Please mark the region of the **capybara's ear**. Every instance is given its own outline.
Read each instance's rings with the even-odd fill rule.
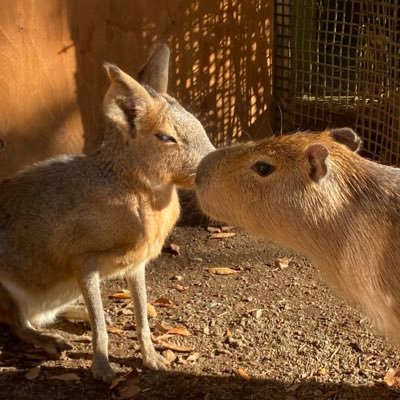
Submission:
[[[309,172],[311,180],[317,183],[324,177],[325,177],[328,171],[326,160],[329,154],[327,148],[321,144],[315,143],[309,146],[306,151],[306,155],[310,168]]]
[[[351,150],[357,152],[361,149],[362,142],[360,138],[352,129],[347,127],[342,127],[344,128],[338,128],[331,130],[331,135],[336,141],[345,145]]]
[[[142,69],[139,74],[139,82],[149,86],[159,93],[167,93],[168,82],[169,64],[170,52],[169,47],[165,44],[159,44],[151,55],[146,64]]]

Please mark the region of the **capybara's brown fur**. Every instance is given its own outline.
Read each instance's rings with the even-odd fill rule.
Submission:
[[[145,265],[147,261],[157,257],[167,236],[177,220],[180,212],[176,186],[193,186],[195,169],[203,156],[213,149],[200,122],[166,94],[169,50],[165,45],[160,45],[156,50],[141,74],[141,84],[113,65],[106,66],[111,83],[104,101],[106,124],[103,144],[91,156],[63,156],[37,164],[0,183],[0,321],[9,324],[14,333],[24,340],[42,347],[54,357],[71,346],[60,337],[43,333],[36,327],[52,321],[57,314],[70,318],[89,319],[92,327],[94,351],[92,369],[95,378],[108,382],[115,377],[108,360],[107,334],[99,284],[101,278],[116,275],[126,277],[131,290],[135,309],[136,329],[144,363],[148,368],[163,369],[167,363],[153,348],[147,317],[147,305],[145,281]],[[70,305],[82,293],[88,311]]]
[[[349,127],[316,133],[301,133],[270,138],[259,142],[240,145],[215,151],[206,156],[199,165],[196,181],[198,199],[203,210],[212,217],[230,224],[235,224],[253,233],[291,248],[309,257],[331,284],[335,286],[350,303],[361,308],[380,329],[399,344],[400,340],[400,169],[381,165],[366,159],[357,154],[361,141]]]

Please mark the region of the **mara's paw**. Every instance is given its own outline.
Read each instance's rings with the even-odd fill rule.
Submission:
[[[160,371],[165,371],[170,369],[170,365],[164,357],[159,354],[158,354],[155,350],[147,354],[143,355],[143,365],[147,368],[151,370]]]
[[[72,344],[67,341],[60,336],[52,335],[43,335],[42,340],[41,347],[49,354],[51,358],[58,359],[61,355],[65,351],[73,349]]]
[[[102,381],[105,383],[110,383],[116,378],[116,374],[109,364],[108,362],[93,362],[91,369],[92,373],[94,379]]]

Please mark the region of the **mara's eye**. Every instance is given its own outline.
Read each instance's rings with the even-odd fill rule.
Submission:
[[[176,139],[172,136],[162,133],[157,133],[155,136],[161,141],[168,143],[177,143]]]
[[[259,175],[263,177],[265,177],[272,173],[275,169],[275,167],[263,161],[257,161],[252,167],[253,170]]]

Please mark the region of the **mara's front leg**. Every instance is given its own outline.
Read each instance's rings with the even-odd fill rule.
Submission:
[[[151,334],[148,322],[147,307],[147,297],[145,279],[145,267],[146,263],[145,262],[134,269],[134,271],[127,278],[128,284],[131,291],[134,304],[137,335],[141,350],[144,365],[148,368],[154,370],[167,370],[169,365],[165,359],[161,355],[157,353],[151,339]]]
[[[92,330],[93,360],[91,369],[94,378],[107,383],[111,382],[116,376],[109,363],[108,356],[108,337],[104,313],[100,291],[100,281],[99,272],[96,270],[91,268],[87,269],[80,269],[77,272],[79,283],[88,312]]]

